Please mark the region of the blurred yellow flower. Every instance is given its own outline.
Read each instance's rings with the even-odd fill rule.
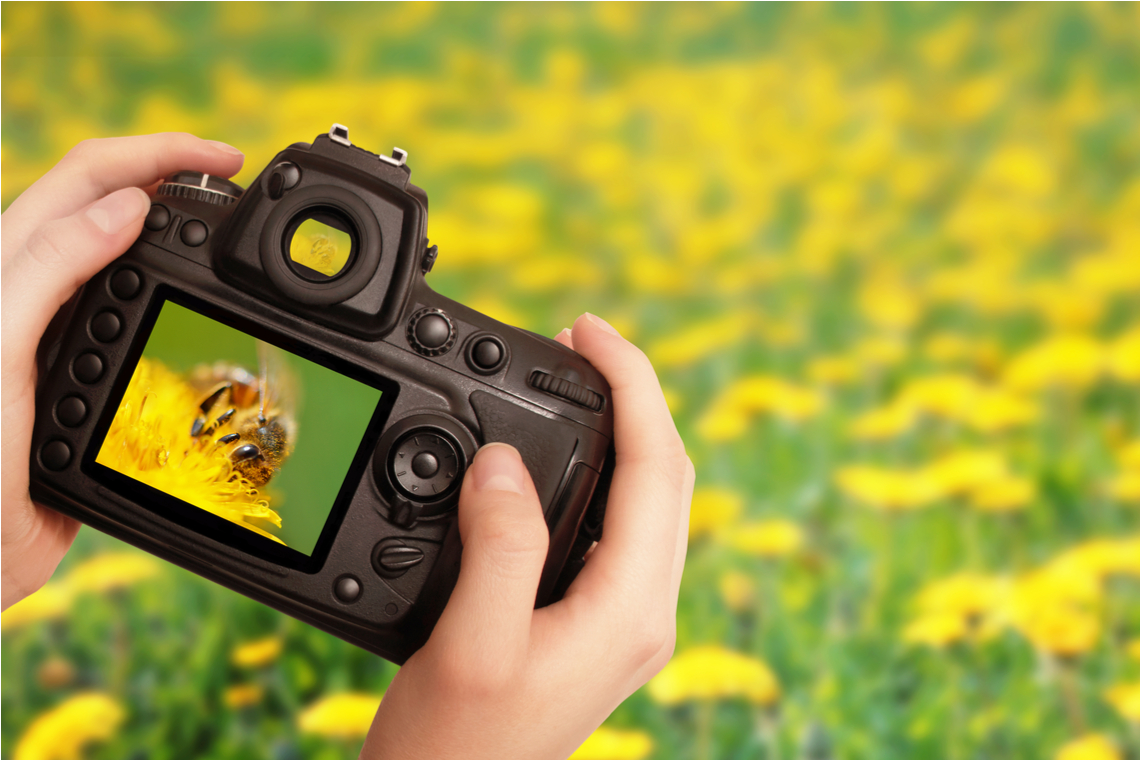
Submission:
[[[712,533],[733,523],[743,511],[744,499],[740,493],[726,488],[704,487],[696,490],[693,495],[690,511],[689,526],[689,536],[691,540],[708,533]]]
[[[951,452],[930,463],[923,471],[924,475],[935,483],[940,491],[947,494],[963,494],[1009,478],[1008,469],[1004,456],[998,450],[982,449],[963,449]]]
[[[705,645],[691,648],[677,654],[647,686],[650,697],[661,704],[673,705],[692,700],[713,700],[741,697],[757,705],[766,706],[775,703],[780,698],[780,687],[774,675],[764,662],[756,658],[716,645]]]
[[[260,703],[264,695],[264,690],[261,685],[252,683],[238,684],[227,687],[223,694],[223,701],[226,706],[232,709],[241,709]]]
[[[718,582],[718,587],[727,607],[735,613],[745,612],[754,608],[756,603],[756,584],[752,577],[738,571],[728,571],[721,575]]]
[[[1134,660],[1140,662],[1140,638],[1135,638],[1126,645],[1125,650],[1127,655]]]
[[[96,692],[83,692],[72,696],[34,719],[17,741],[13,756],[14,760],[78,760],[86,746],[94,742],[104,741],[115,735],[126,715],[123,706],[108,695]]]
[[[1008,598],[1010,587],[1008,579],[998,576],[969,573],[961,573],[930,583],[922,589],[917,598],[917,604],[924,616],[936,617],[942,615],[953,615],[969,622],[975,622],[983,617],[993,614]]]
[[[922,644],[940,649],[963,639],[968,633],[967,621],[961,615],[950,613],[936,613],[923,616],[909,624],[904,630],[902,635],[904,642]]]
[[[1064,745],[1058,752],[1054,760],[1123,760],[1123,756],[1112,742],[1106,737],[1102,735],[1087,735],[1071,741]]]
[[[650,735],[641,731],[612,729],[602,725],[593,732],[581,746],[570,756],[569,760],[641,760],[650,754],[654,745]]]
[[[856,417],[849,426],[849,434],[853,439],[875,441],[893,438],[909,431],[915,423],[917,418],[913,407],[896,403],[866,412]]]
[[[1030,505],[1036,496],[1036,485],[1032,480],[1011,476],[984,483],[970,493],[970,503],[977,510],[990,513],[1020,511]]]
[[[887,282],[880,282],[867,285],[859,295],[859,307],[865,317],[873,326],[890,330],[904,330],[912,327],[922,314],[922,303],[915,295],[915,290],[901,283]]]
[[[1111,372],[1117,379],[1123,382],[1133,383],[1140,382],[1140,327],[1135,327],[1117,339],[1110,347],[1108,359],[1108,365]]]
[[[235,666],[252,668],[262,667],[275,661],[283,651],[284,641],[280,636],[273,635],[245,642],[235,647],[231,654],[231,661]]]
[[[890,336],[873,336],[860,341],[853,346],[852,353],[863,365],[873,368],[888,368],[897,365],[906,357],[907,349],[906,343],[899,338]]]
[[[1013,390],[1032,391],[1054,387],[1079,390],[1089,387],[1099,379],[1105,365],[1105,353],[1101,344],[1091,337],[1076,335],[1064,335],[1051,338],[1020,353],[1011,360],[1004,373],[1003,382]]]
[[[331,738],[348,739],[356,739],[366,735],[383,696],[356,692],[346,692],[325,696],[310,705],[301,712],[298,718],[298,725],[301,732],[315,734]]]
[[[750,312],[735,311],[693,324],[648,346],[646,352],[656,367],[663,368],[691,365],[708,356],[741,343],[753,332],[758,322],[758,316]]]
[[[1124,472],[1111,480],[1107,483],[1107,491],[1112,498],[1128,503],[1140,503],[1140,470]]]
[[[1089,652],[1098,644],[1101,630],[1099,620],[1091,613],[1082,609],[1061,605],[1049,605],[1028,611],[1016,621],[1016,626],[1036,649],[1056,655],[1072,657]]]
[[[1105,692],[1105,698],[1125,719],[1134,723],[1140,723],[1140,682],[1128,684],[1121,684],[1112,687]]]
[[[65,581],[75,591],[103,592],[132,585],[139,581],[151,578],[160,572],[161,564],[151,556],[140,552],[111,552],[103,554],[96,555],[73,567],[66,576]]]
[[[835,476],[836,483],[842,491],[852,498],[869,506],[887,511],[907,511],[928,506],[945,497],[945,493],[939,484],[920,472],[887,469],[870,466],[849,466],[840,469]]]
[[[53,620],[64,616],[70,609],[75,596],[74,591],[71,586],[61,581],[49,582],[37,591],[0,613],[0,630],[6,631],[44,620]]]
[[[1127,575],[1140,576],[1140,537],[1113,539],[1097,539],[1084,542],[1068,550],[1056,559],[1056,563],[1063,566],[1069,564],[1102,579],[1111,575]]]
[[[1117,453],[1117,458],[1120,465],[1123,469],[1140,471],[1140,440],[1135,440],[1121,447]]]
[[[840,386],[850,384],[859,378],[861,371],[860,365],[850,358],[842,356],[821,356],[813,359],[807,364],[807,375],[812,382],[821,385],[833,385]]]
[[[973,377],[959,374],[942,374],[912,379],[900,390],[895,400],[896,404],[923,413],[950,419],[957,419],[970,409],[981,392],[981,387]]]
[[[707,440],[716,442],[736,439],[743,435],[753,415],[763,413],[768,413],[792,422],[797,422],[816,416],[824,405],[824,398],[814,390],[795,385],[779,378],[763,375],[742,377],[732,382],[715,397],[709,408],[698,422],[698,430]]]
[[[723,532],[722,540],[739,551],[762,557],[785,557],[795,553],[802,547],[804,541],[803,530],[796,523],[783,519],[773,519],[733,526]]]
[[[1021,427],[1036,421],[1040,415],[1037,405],[1015,394],[996,389],[982,391],[963,412],[961,419],[972,429],[985,434],[994,434]]]

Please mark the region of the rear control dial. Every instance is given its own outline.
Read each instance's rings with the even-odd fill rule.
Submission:
[[[404,496],[417,501],[433,501],[450,493],[460,482],[461,459],[457,444],[441,431],[427,429],[413,431],[401,439],[393,449],[390,464],[394,484]]]
[[[456,331],[451,319],[444,311],[432,308],[424,308],[414,313],[408,322],[407,339],[414,350],[423,355],[434,357],[447,353],[455,343]]]

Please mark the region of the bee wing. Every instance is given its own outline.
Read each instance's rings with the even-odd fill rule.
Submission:
[[[259,370],[260,412],[261,416],[266,418],[271,415],[285,416],[293,421],[300,403],[300,387],[286,351],[263,341],[258,341]]]

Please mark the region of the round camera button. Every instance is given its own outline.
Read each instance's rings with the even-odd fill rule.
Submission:
[[[354,577],[349,575],[345,575],[338,578],[334,584],[334,594],[341,602],[350,603],[356,601],[360,596],[362,591],[362,587],[359,581]]]
[[[415,329],[415,335],[419,344],[425,348],[432,349],[440,348],[447,342],[451,335],[451,326],[445,317],[439,314],[428,314],[419,320]]]
[[[141,279],[138,273],[132,269],[121,269],[112,276],[110,283],[110,288],[113,295],[120,300],[130,300],[137,296],[141,289]]]
[[[152,204],[152,205],[144,221],[144,227],[149,230],[154,231],[159,231],[166,228],[169,225],[171,217],[169,210],[163,204]]]
[[[54,471],[60,471],[67,467],[71,460],[72,456],[72,452],[70,447],[66,442],[59,440],[54,440],[44,445],[41,450],[40,454],[40,458],[45,468]]]
[[[429,451],[423,451],[413,457],[411,466],[413,474],[422,479],[430,478],[438,472],[440,464],[438,459],[434,454]]]
[[[87,352],[77,357],[73,364],[73,371],[76,378],[81,382],[88,384],[92,384],[98,381],[102,377],[105,367],[104,363],[100,356],[91,352]]]
[[[87,406],[83,399],[77,396],[68,396],[63,399],[57,404],[56,411],[57,418],[64,426],[73,428],[82,424],[86,419],[88,411]]]
[[[391,470],[397,488],[407,497],[415,501],[424,502],[433,501],[446,495],[458,485],[461,464],[459,451],[450,437],[434,430],[416,430],[404,437],[396,446],[391,455]]]
[[[502,348],[496,340],[491,338],[485,338],[476,343],[472,352],[472,360],[479,368],[485,371],[497,368],[503,357],[503,352]]]
[[[208,229],[204,223],[196,220],[191,220],[182,226],[180,234],[182,242],[188,246],[196,247],[204,243],[208,235]]]
[[[119,337],[122,331],[122,322],[119,316],[112,311],[103,311],[96,315],[92,320],[90,325],[91,333],[98,341],[105,343],[110,343]]]

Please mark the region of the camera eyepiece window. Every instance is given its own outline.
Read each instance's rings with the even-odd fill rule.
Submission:
[[[412,184],[405,151],[376,155],[350,143],[347,128],[335,124],[329,134],[284,148],[245,190],[228,180],[191,172],[176,173],[160,186],[140,236],[127,252],[88,282],[43,338],[31,470],[31,495],[41,503],[401,664],[426,641],[456,582],[461,550],[456,519],[459,484],[479,445],[502,440],[519,450],[536,486],[550,531],[550,546],[536,601],[541,606],[560,599],[598,533],[612,469],[612,416],[608,385],[584,358],[556,342],[499,322],[433,291],[424,280],[439,249],[428,243],[427,194]]]

